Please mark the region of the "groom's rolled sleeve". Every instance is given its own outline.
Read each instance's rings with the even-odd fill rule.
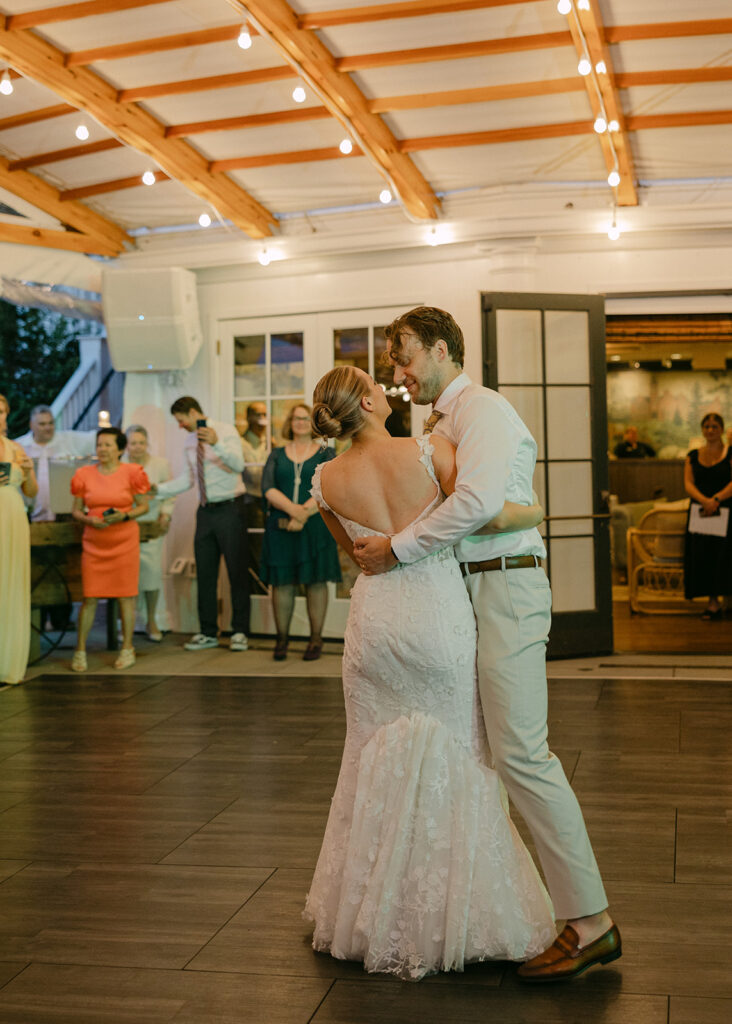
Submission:
[[[506,481],[519,444],[518,433],[499,406],[486,395],[478,393],[457,404],[458,408],[451,412],[450,439],[457,445],[456,456],[457,478],[454,493],[424,520],[402,531],[392,538],[392,550],[400,562],[413,562],[439,549],[455,545],[500,513],[506,499]]]

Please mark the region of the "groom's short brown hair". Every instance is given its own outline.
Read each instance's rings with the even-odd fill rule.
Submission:
[[[462,330],[452,316],[447,312],[436,307],[419,306],[401,315],[385,328],[385,335],[390,344],[390,355],[398,359],[402,346],[401,335],[404,329],[408,329],[414,333],[426,349],[431,349],[439,339],[446,343],[450,357],[454,363],[461,367],[463,366],[465,348]]]

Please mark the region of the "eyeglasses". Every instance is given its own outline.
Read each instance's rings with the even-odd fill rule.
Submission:
[[[310,416],[292,416],[292,422],[305,422],[310,423]]]

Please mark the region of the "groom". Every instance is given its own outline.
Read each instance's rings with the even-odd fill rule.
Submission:
[[[391,538],[367,537],[355,540],[354,557],[369,574],[387,571],[400,562],[413,562],[440,548],[454,544],[478,622],[478,671],[481,700],[494,764],[513,801],[532,832],[558,919],[566,919],[567,925],[547,951],[519,966],[518,974],[524,981],[543,982],[574,978],[592,965],[609,962],[621,956],[621,938],[607,910],[607,900],[578,803],[559,762],[547,746],[547,691],[545,649],[550,623],[551,593],[539,559],[547,554],[537,529],[488,537],[471,535],[500,511],[505,500],[531,505],[536,443],[511,405],[495,391],[474,384],[463,371],[464,343],[461,329],[449,313],[434,307],[419,307],[397,318],[387,329],[387,352],[396,385],[404,385],[416,405],[434,405],[427,426],[456,444],[457,481],[454,493],[425,519]]]

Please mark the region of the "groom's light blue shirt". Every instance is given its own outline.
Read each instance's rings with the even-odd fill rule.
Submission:
[[[498,514],[506,500],[523,504],[533,504],[532,483],[537,453],[536,441],[509,402],[497,392],[474,384],[464,372],[447,386],[434,405],[434,409],[443,414],[433,432],[445,437],[456,447],[457,480],[454,493],[426,519],[392,537],[392,549],[401,562],[412,562],[436,550],[453,545],[460,561],[480,561],[506,555],[534,554],[544,558],[546,551],[538,529],[489,536],[472,536],[473,532]]]

